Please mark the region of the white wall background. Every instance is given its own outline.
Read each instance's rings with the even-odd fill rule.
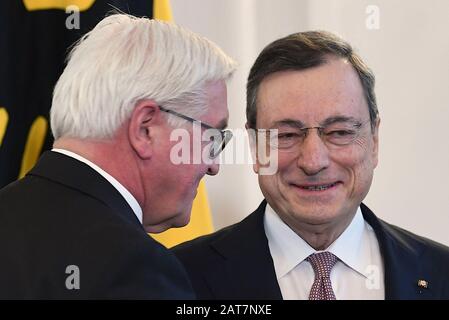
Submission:
[[[240,63],[240,68],[228,86],[230,117],[229,128],[243,128],[245,123],[245,92],[246,78],[253,62],[262,48],[273,40],[295,32],[316,29],[328,30],[339,34],[353,45],[376,74],[377,84],[376,89],[381,120],[380,139],[380,159],[371,190],[365,201],[380,218],[414,232],[449,245],[449,0],[439,0],[249,0],[171,0],[174,18],[177,23],[205,36],[215,42]],[[262,198],[256,176],[249,165],[223,165],[218,176],[207,178],[206,183],[216,229],[241,220],[256,208]],[[368,29],[366,22],[369,15],[366,11],[370,4],[379,8],[379,29]]]

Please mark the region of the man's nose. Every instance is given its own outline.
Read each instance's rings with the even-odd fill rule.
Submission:
[[[297,161],[297,165],[303,170],[306,175],[313,175],[317,174],[325,169],[329,166],[330,162],[329,155],[329,151],[327,147],[321,138],[319,134],[318,130],[310,130],[300,146],[298,146],[300,149]]]

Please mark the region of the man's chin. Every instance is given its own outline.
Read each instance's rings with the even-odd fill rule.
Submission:
[[[144,226],[144,230],[148,233],[156,234],[161,233],[171,228],[171,226],[163,225],[151,225],[149,226]]]
[[[144,225],[144,228],[147,233],[155,233],[153,234],[161,233],[169,229],[174,228],[180,228],[185,226],[189,223],[190,219],[190,213],[187,214],[183,213],[179,215],[170,219],[157,224],[148,225]]]

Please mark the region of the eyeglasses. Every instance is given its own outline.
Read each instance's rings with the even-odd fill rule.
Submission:
[[[209,134],[208,135],[211,141],[211,148],[209,152],[209,158],[214,159],[222,152],[226,145],[232,138],[233,134],[230,130],[222,130],[213,127],[200,121],[185,115],[169,109],[159,106],[160,110],[174,115],[189,121],[193,123],[199,123],[203,127],[207,129]]]
[[[367,120],[363,122],[347,121],[334,123],[321,127],[321,126],[297,128],[290,126],[282,127],[274,129],[255,129],[259,132],[266,132],[266,140],[271,148],[283,151],[291,151],[294,146],[301,145],[308,135],[310,129],[317,129],[318,134],[324,143],[329,146],[345,146],[353,143],[361,134],[361,128],[371,120]]]

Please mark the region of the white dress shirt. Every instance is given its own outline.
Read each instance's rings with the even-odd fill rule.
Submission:
[[[326,250],[337,256],[338,260],[331,273],[331,282],[336,299],[349,300],[355,299],[364,300],[383,300],[385,296],[384,289],[384,268],[377,239],[372,228],[363,218],[359,207],[356,214],[348,227]],[[309,255],[318,252],[299,236],[286,224],[281,219],[267,203],[264,220],[264,225],[271,255],[273,259],[276,275],[284,300],[296,300],[303,299],[307,300],[314,280],[314,272],[310,263],[305,260]]]
[[[142,210],[140,206],[135,198],[124,186],[113,177],[105,171],[95,164],[83,157],[73,152],[62,149],[55,148],[50,151],[61,153],[68,156],[80,161],[84,163],[100,174],[102,176],[117,189],[117,190],[123,197],[132,209],[135,214],[142,225]]]

